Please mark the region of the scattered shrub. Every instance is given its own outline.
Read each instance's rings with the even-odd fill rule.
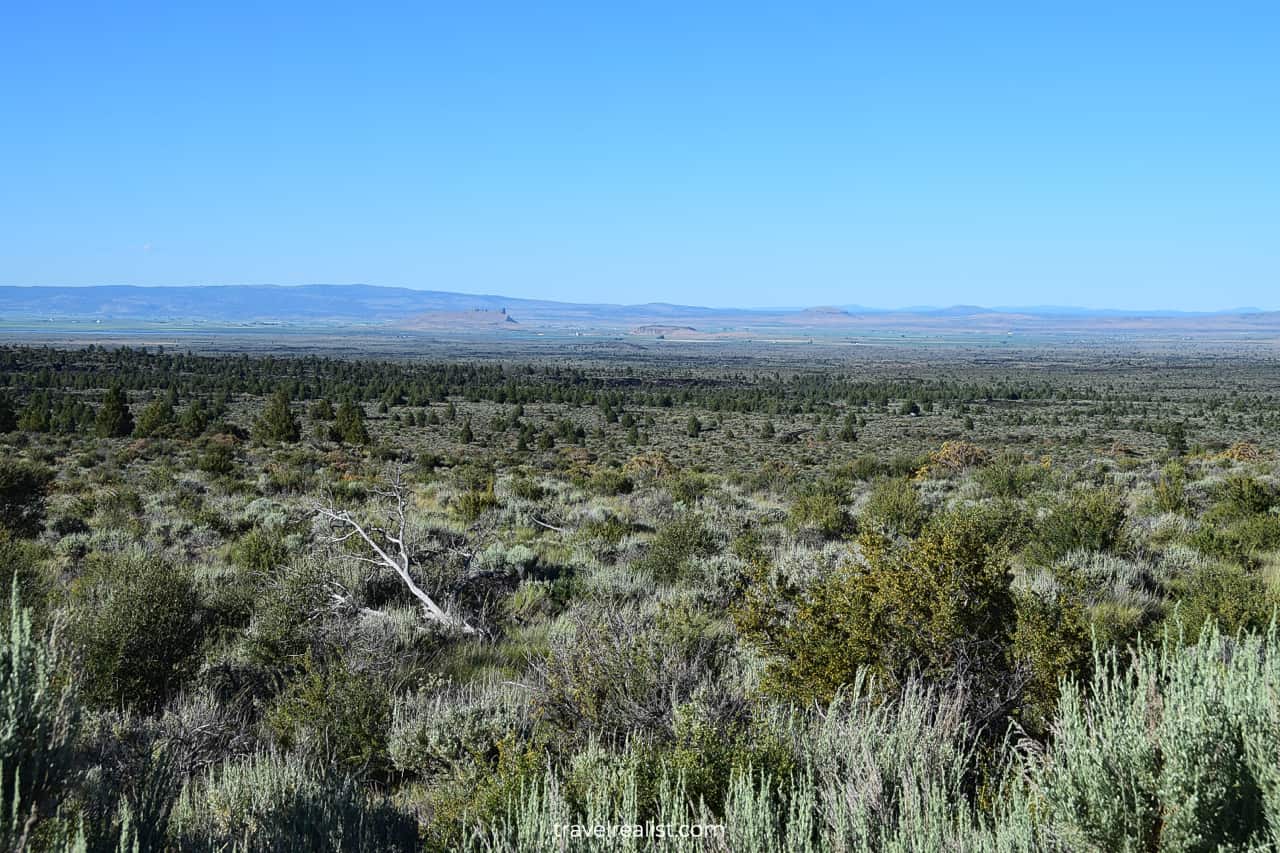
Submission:
[[[319,765],[338,768],[342,773],[359,778],[384,779],[391,766],[387,740],[390,727],[391,707],[386,691],[366,674],[353,671],[340,659],[318,666],[308,655],[299,679],[288,686],[268,715],[267,722],[278,743],[286,750],[296,750]]]
[[[78,714],[70,686],[56,675],[58,663],[53,650],[34,635],[30,614],[22,607],[19,592],[15,588],[7,598],[4,630],[0,632],[0,846],[7,850],[22,850],[31,840],[32,832],[40,822],[55,816],[61,803],[72,793],[71,787],[76,771],[73,763]]]
[[[919,676],[935,682],[968,684],[983,701],[998,701],[1007,694],[1008,654],[1016,619],[1008,569],[1001,554],[988,539],[989,530],[971,514],[961,512],[935,518],[916,540],[898,546],[870,534],[861,539],[865,563],[848,563],[798,596],[794,617],[780,625],[759,625],[773,659],[767,681],[773,692],[800,701],[830,701],[842,687],[853,682],[861,668],[874,672],[885,690]]]
[[[635,485],[631,478],[620,471],[613,469],[597,470],[592,476],[589,485],[592,490],[599,494],[606,495],[613,495],[630,494],[633,490]]]
[[[1265,514],[1280,503],[1280,497],[1274,488],[1252,477],[1241,475],[1233,475],[1223,482],[1218,490],[1218,504],[1215,508],[1217,518],[1238,519],[1254,515]]]
[[[1168,617],[1169,629],[1175,636],[1184,636],[1189,643],[1195,641],[1207,624],[1215,624],[1224,634],[1233,635],[1242,630],[1264,631],[1270,623],[1280,602],[1256,573],[1237,565],[1226,564],[1201,567],[1175,586],[1175,603]]]
[[[1021,722],[1027,729],[1041,735],[1045,734],[1057,708],[1060,686],[1065,679],[1079,680],[1089,673],[1093,657],[1093,649],[1089,615],[1079,580],[1059,573],[1059,581],[1051,594],[1029,591],[1016,595],[1017,622],[1012,641],[1013,656],[1025,668],[1027,681],[1022,690],[1021,705]]]
[[[52,480],[52,473],[47,467],[0,458],[0,526],[19,536],[32,536],[39,532],[44,519],[46,496],[46,490]]]
[[[464,775],[480,767],[496,764],[503,744],[527,738],[533,729],[527,693],[493,686],[481,686],[430,693],[421,692],[399,700],[395,705],[390,740],[390,754],[398,770],[428,777],[447,775]]]
[[[229,551],[231,562],[242,571],[254,578],[260,578],[277,571],[289,559],[289,550],[279,529],[271,529],[255,526],[232,545]]]
[[[199,599],[189,575],[152,556],[110,556],[93,554],[83,575],[71,587],[71,603],[74,615],[68,627],[81,656],[79,671],[87,700],[102,705],[124,705],[153,709],[180,688],[194,670],[203,632]]]
[[[15,593],[25,604],[29,604],[28,614],[37,629],[43,625],[45,612],[52,585],[43,565],[48,555],[46,548],[33,542],[14,538],[0,528],[0,591],[1,601],[8,602]]]
[[[465,522],[470,523],[474,522],[486,512],[495,508],[498,504],[494,491],[493,479],[489,479],[484,486],[469,489],[456,497],[452,504],[458,515]]]
[[[1186,489],[1187,485],[1186,469],[1180,462],[1172,461],[1165,466],[1154,486],[1154,502],[1157,509],[1161,512],[1181,513],[1187,509]]]
[[[928,511],[912,483],[904,478],[881,479],[874,484],[861,510],[859,521],[862,528],[891,536],[915,536],[921,531],[928,517]]]
[[[411,817],[397,810],[385,797],[366,791],[357,781],[300,758],[267,753],[241,761],[228,761],[186,785],[170,818],[176,848],[201,853],[235,849],[289,853],[300,850],[355,851],[418,851],[417,825]]]
[[[789,516],[789,523],[794,531],[810,530],[825,538],[834,538],[850,531],[851,521],[845,507],[837,496],[828,492],[820,492],[801,496],[793,503]]]
[[[1045,470],[1040,466],[1026,462],[1019,453],[1005,452],[976,472],[976,479],[986,492],[994,497],[1012,499],[1026,497],[1044,478]]]
[[[711,555],[716,547],[716,539],[705,527],[701,518],[694,514],[685,514],[659,529],[650,542],[647,551],[636,563],[637,568],[651,573],[656,579],[674,579],[691,572],[691,561]]]
[[[1077,489],[1051,503],[1047,510],[1034,524],[1034,537],[1027,549],[1027,558],[1037,565],[1052,565],[1074,550],[1082,549],[1099,552],[1121,552],[1126,546],[1126,510],[1123,498],[1115,492],[1098,489]]]
[[[1190,539],[1190,544],[1207,556],[1216,557],[1249,567],[1255,567],[1259,564],[1261,553],[1280,549],[1280,515],[1267,514],[1251,515],[1231,521],[1224,521],[1211,511]]]
[[[692,698],[699,688],[715,682],[726,664],[729,647],[726,636],[705,630],[705,620],[689,620],[685,611],[663,620],[631,610],[618,610],[595,614],[581,613],[551,638],[550,651],[538,664],[539,685],[534,707],[540,715],[571,737],[579,740],[593,733],[609,739],[638,738],[665,738],[671,735],[674,705]]]
[[[268,576],[258,595],[246,639],[246,651],[254,662],[270,666],[283,666],[303,655],[309,647],[317,627],[315,616],[329,601],[328,585],[333,579],[333,574],[317,561],[304,559],[286,565]]]

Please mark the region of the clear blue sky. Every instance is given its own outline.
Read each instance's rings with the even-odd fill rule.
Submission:
[[[8,3],[0,27],[0,284],[369,283],[574,300],[744,305],[1037,304],[1202,309],[1251,305],[1280,309],[1280,2],[746,3],[60,3]]]

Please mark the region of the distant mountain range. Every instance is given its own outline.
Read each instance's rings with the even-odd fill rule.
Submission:
[[[0,287],[0,321],[7,323],[46,323],[177,324],[242,325],[256,324],[362,326],[404,331],[534,333],[546,331],[632,333],[638,336],[676,338],[740,338],[767,333],[920,332],[1006,334],[1137,334],[1150,333],[1280,335],[1280,313],[1245,309],[1214,313],[1096,310],[1056,306],[993,308],[965,305],[877,310],[854,305],[785,309],[729,309],[654,303],[635,305],[587,304],[379,286],[318,284],[301,286],[244,285],[173,287],[102,286],[84,287]]]
[[[644,305],[595,305],[392,287],[320,284],[297,286],[251,285],[149,287],[107,285],[86,287],[30,287],[0,286],[0,318],[132,320],[150,322],[271,323],[401,323],[421,314],[507,311],[518,319],[573,322],[615,319],[623,323],[669,317],[703,317],[727,313],[718,309],[652,303]]]

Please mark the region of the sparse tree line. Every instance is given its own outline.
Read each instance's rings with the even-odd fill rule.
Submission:
[[[792,443],[809,438],[854,442],[869,419],[911,416],[946,417],[967,434],[978,428],[974,415],[1010,430],[1042,427],[1069,434],[1068,440],[1082,444],[1100,433],[1133,432],[1187,445],[1204,426],[1219,434],[1263,435],[1280,427],[1280,402],[1266,384],[1252,379],[1227,392],[1211,381],[1191,394],[1172,395],[1133,381],[1078,385],[1062,379],[997,378],[979,383],[963,376],[928,380],[894,377],[863,379],[829,370],[719,374],[705,370],[680,375],[615,366],[592,369],[559,366],[355,361],[318,357],[213,357],[129,348],[106,349],[93,346],[75,352],[0,346],[0,424],[30,432],[146,437],[197,436],[224,417],[237,399],[282,395],[328,425],[310,427],[303,437],[363,444],[368,437],[361,423],[367,408],[406,427],[438,426],[444,420],[439,409],[453,400],[511,405],[545,404],[574,411],[596,409],[602,430],[621,421],[628,445],[643,446],[648,435],[637,414],[679,408],[689,437],[701,434],[707,412],[719,418],[762,414],[772,420],[750,431],[758,438]],[[535,425],[517,415],[480,424],[466,420],[456,428],[474,441],[482,425],[490,435],[512,431],[523,448],[547,450],[559,443],[585,443],[588,429],[566,418],[541,435]],[[819,425],[777,426],[776,420],[820,419]]]
[[[513,404],[539,402],[616,408],[625,405],[662,408],[691,406],[715,412],[799,413],[834,404],[885,409],[903,399],[920,407],[976,401],[1027,401],[1073,398],[1095,400],[1113,393],[1100,388],[1065,389],[1043,381],[999,379],[985,384],[962,380],[862,379],[829,371],[783,374],[769,373],[673,376],[669,370],[640,375],[630,370],[569,368],[557,366],[355,361],[320,357],[283,358],[195,356],[124,347],[107,349],[92,346],[76,352],[0,346],[0,384],[26,392],[83,392],[101,389],[104,374],[126,391],[153,393],[157,389],[202,396],[245,394],[264,397],[283,387],[297,400],[349,398],[418,407],[453,397]]]

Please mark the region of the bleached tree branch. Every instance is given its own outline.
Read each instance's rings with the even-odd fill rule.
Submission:
[[[331,528],[342,531],[333,533],[329,541],[338,544],[358,536],[373,553],[374,557],[355,555],[362,562],[388,567],[396,573],[409,591],[420,603],[427,618],[452,629],[469,634],[475,631],[464,619],[445,612],[416,582],[411,573],[411,549],[407,542],[407,490],[402,481],[401,472],[397,469],[392,476],[389,489],[373,490],[375,494],[390,502],[388,524],[384,527],[376,527],[360,523],[348,510],[341,510],[332,504],[317,504],[314,508],[316,515],[328,522]],[[381,537],[390,547],[384,547],[374,536]]]

